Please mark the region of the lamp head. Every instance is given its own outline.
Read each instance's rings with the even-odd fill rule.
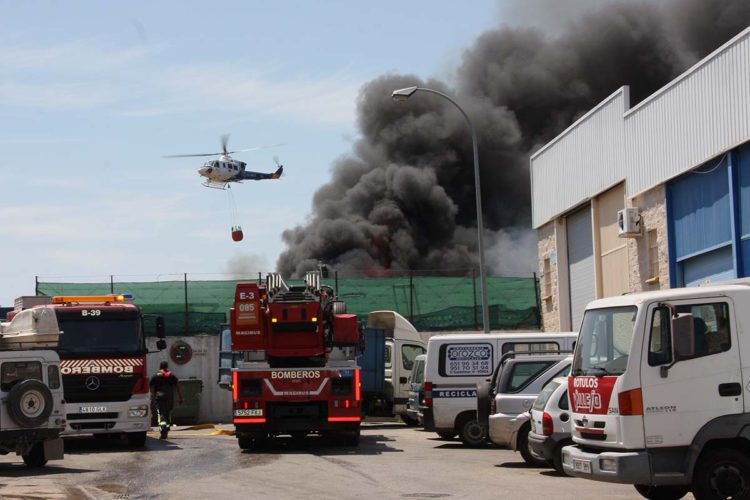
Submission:
[[[396,101],[405,101],[418,90],[418,86],[414,86],[406,88],[400,89],[393,91],[392,98]]]

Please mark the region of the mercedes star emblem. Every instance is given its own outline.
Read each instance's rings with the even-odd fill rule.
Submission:
[[[91,376],[87,378],[85,382],[85,386],[88,390],[93,391],[99,389],[100,385],[101,385],[100,380],[97,376]]]

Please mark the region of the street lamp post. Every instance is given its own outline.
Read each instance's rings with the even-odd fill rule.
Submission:
[[[415,93],[419,91],[435,94],[451,102],[460,112],[463,116],[469,128],[471,134],[473,151],[475,182],[475,189],[478,235],[479,269],[481,286],[482,304],[482,315],[483,329],[486,334],[490,331],[488,304],[487,286],[484,265],[483,232],[483,223],[481,199],[481,188],[478,151],[476,133],[473,124],[466,113],[457,102],[447,95],[438,91],[432,89],[415,86],[406,88],[393,91],[392,98],[397,101],[405,101]]]

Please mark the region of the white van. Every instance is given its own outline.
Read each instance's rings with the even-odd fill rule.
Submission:
[[[574,349],[577,333],[506,332],[502,333],[477,333],[438,335],[431,337],[428,344],[424,383],[424,428],[433,431],[445,438],[452,437],[458,434],[464,444],[476,446],[479,431],[486,437],[487,429],[477,421],[476,384],[491,376],[502,355],[511,351],[528,352],[568,351]]]

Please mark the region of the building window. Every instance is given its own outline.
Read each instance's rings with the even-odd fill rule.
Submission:
[[[543,287],[542,296],[543,300],[550,300],[552,293],[552,289],[551,268],[550,257],[545,257],[543,263]]]
[[[658,282],[659,272],[659,260],[657,240],[657,229],[652,229],[647,232],[648,252],[648,265],[649,281],[656,283]]]

